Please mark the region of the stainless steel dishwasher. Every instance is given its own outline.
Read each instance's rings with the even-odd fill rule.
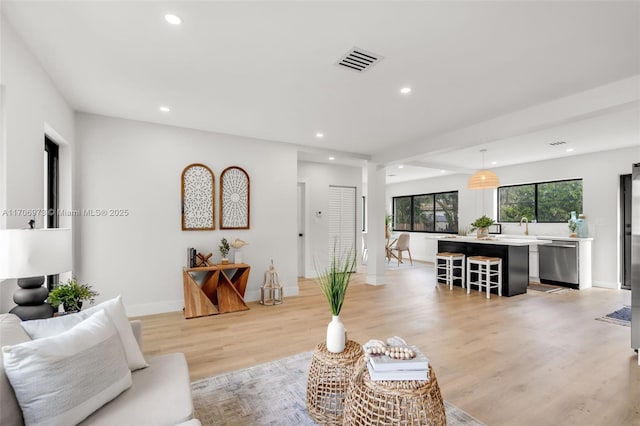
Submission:
[[[565,285],[574,288],[579,288],[579,243],[575,241],[552,240],[551,244],[542,244],[538,246],[539,254],[539,276],[542,283]]]

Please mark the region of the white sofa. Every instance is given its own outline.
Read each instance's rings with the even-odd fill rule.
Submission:
[[[96,411],[79,424],[84,425],[103,425],[107,426],[120,425],[154,426],[167,425],[200,426],[200,422],[193,418],[193,406],[188,368],[184,354],[179,353],[150,357],[146,360],[149,366],[132,372],[132,386],[114,399]],[[20,426],[24,424],[21,410],[11,385],[0,361],[0,426]],[[0,346],[13,345],[31,340],[20,324],[20,319],[12,314],[0,314]],[[131,324],[134,334],[141,348],[141,322],[132,320]]]

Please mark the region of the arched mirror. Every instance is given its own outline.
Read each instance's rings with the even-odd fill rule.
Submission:
[[[215,230],[214,211],[214,201],[215,181],[213,173],[208,167],[202,164],[191,164],[184,169],[182,175],[182,230]]]
[[[245,170],[237,166],[233,166],[225,169],[220,176],[220,229],[249,229],[250,225],[250,180],[248,175]]]

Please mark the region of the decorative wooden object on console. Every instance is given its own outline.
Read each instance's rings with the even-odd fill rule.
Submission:
[[[250,266],[246,264],[225,264],[183,269],[183,285],[185,305],[184,314],[186,318],[190,318],[240,311],[249,309],[244,300],[244,296],[250,271]],[[203,271],[205,275],[200,286],[192,274]]]
[[[208,260],[212,257],[212,253],[205,255],[199,253],[195,256],[197,257],[196,263],[196,267],[202,267],[211,266],[214,264]]]

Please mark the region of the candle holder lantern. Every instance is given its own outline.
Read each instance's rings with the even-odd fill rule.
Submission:
[[[261,288],[261,295],[260,304],[271,306],[281,304],[283,301],[283,297],[282,288],[279,281],[279,275],[273,264],[273,259],[268,269],[265,273],[264,284]]]

